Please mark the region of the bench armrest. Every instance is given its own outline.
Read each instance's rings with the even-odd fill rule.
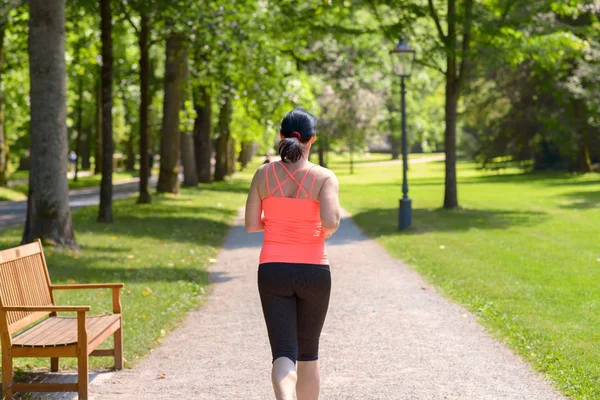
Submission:
[[[10,311],[33,312],[86,312],[90,311],[91,307],[89,306],[6,306],[1,308],[5,311]]]
[[[93,283],[91,284],[76,284],[56,285],[52,285],[49,287],[53,290],[66,290],[89,289],[112,289],[112,295],[113,313],[121,313],[122,309],[120,299],[120,290],[124,287],[124,283]]]
[[[56,285],[52,285],[49,287],[53,290],[66,290],[87,289],[105,289],[109,288],[113,289],[117,288],[120,289],[124,287],[124,283],[93,283],[91,284],[74,284]]]

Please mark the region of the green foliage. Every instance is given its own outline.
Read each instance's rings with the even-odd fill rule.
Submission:
[[[478,57],[474,70],[476,77],[472,82],[466,113],[466,139],[463,146],[484,165],[497,156],[508,154],[518,161],[534,160],[534,169],[566,169],[587,172],[600,158],[597,118],[598,103],[594,87],[599,71],[596,55],[598,44],[594,33],[598,28],[597,15],[583,2],[558,2],[547,1],[520,5],[506,15],[506,24],[496,32],[482,31],[482,39],[476,49],[482,56],[493,55],[493,57]]]

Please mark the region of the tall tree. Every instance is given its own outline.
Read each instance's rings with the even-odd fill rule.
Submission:
[[[112,222],[112,198],[113,188],[112,183],[114,146],[113,142],[112,109],[113,105],[112,94],[113,68],[112,31],[112,17],[110,0],[100,0],[101,16],[102,65],[101,76],[102,98],[102,177],[100,191],[100,203],[97,221],[107,223]]]
[[[137,35],[139,49],[140,53],[139,66],[140,96],[139,126],[140,132],[139,148],[140,162],[140,174],[138,204],[144,204],[151,203],[151,196],[149,190],[149,180],[151,173],[151,166],[150,157],[152,157],[150,146],[150,123],[149,119],[150,115],[151,97],[150,82],[151,76],[150,49],[153,43],[151,39],[151,23],[152,18],[156,13],[156,2],[152,1],[136,0],[123,0],[119,3],[121,6],[121,11],[129,22]],[[139,18],[139,26],[135,23],[131,17],[131,10],[138,12]]]
[[[137,202],[140,204],[151,203],[151,196],[149,191],[150,163],[149,157],[150,155],[149,143],[150,129],[149,123],[150,91],[150,70],[149,53],[150,43],[149,39],[150,31],[150,20],[148,14],[142,14],[140,26],[138,33],[140,53],[140,95],[141,99],[140,106],[140,179],[139,196]]]
[[[170,34],[166,42],[166,60],[164,82],[163,123],[160,147],[160,172],[157,187],[158,193],[178,193],[179,189],[179,158],[181,146],[180,120],[179,115],[182,106],[183,88],[187,59],[187,51],[181,34]]]
[[[30,77],[31,115],[30,131],[31,141],[31,168],[29,182],[27,217],[22,242],[27,243],[38,238],[55,245],[76,248],[77,244],[74,235],[69,204],[67,174],[66,79],[65,54],[65,0],[29,0],[30,19],[28,44]]]
[[[192,126],[190,119],[187,115],[191,98],[191,88],[189,76],[189,68],[188,61],[186,58],[184,65],[184,75],[185,87],[182,105],[182,115],[184,115],[184,123],[180,124],[182,126],[181,131],[181,158],[183,166],[184,181],[183,184],[184,187],[193,187],[197,186],[199,182],[197,173],[194,140],[191,130]]]
[[[468,71],[473,13],[473,0],[466,0],[462,1],[463,8],[462,12],[457,14],[457,0],[447,0],[446,22],[447,28],[445,33],[442,27],[439,14],[435,7],[434,0],[428,0],[429,12],[435,24],[438,36],[446,53],[446,68],[444,72],[446,80],[445,105],[445,131],[444,138],[445,160],[445,185],[444,208],[459,208],[456,171],[456,135],[458,102],[461,95]],[[462,26],[462,36],[459,30]]]

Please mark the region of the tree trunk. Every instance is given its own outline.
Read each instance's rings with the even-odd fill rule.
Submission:
[[[215,181],[223,181],[227,173],[227,156],[229,136],[224,134],[220,134],[216,141],[216,154],[214,178]]]
[[[400,155],[398,139],[392,134],[390,136],[391,154],[392,160],[398,160]],[[393,125],[392,121],[390,121],[390,125]]]
[[[578,158],[577,156],[578,162],[578,169],[577,167],[578,172],[582,172],[586,173],[588,172],[592,172],[592,165],[589,147],[588,140],[588,134],[585,132],[581,132],[579,136],[579,145]]]
[[[193,133],[194,139],[196,165],[198,180],[203,183],[211,183],[211,162],[212,154],[211,131],[211,98],[207,87],[201,86],[194,95],[194,107],[197,115],[195,120]]]
[[[198,184],[198,177],[196,167],[196,160],[194,148],[194,140],[193,133],[185,129],[181,131],[181,158],[183,166],[183,172],[184,178],[183,187],[196,187]],[[186,58],[183,66],[184,68],[183,79],[185,83],[185,89],[183,92],[183,100],[181,104],[181,109],[185,114],[185,102],[191,100],[191,93],[190,88],[191,88],[189,76],[188,59]]]
[[[127,141],[126,156],[126,160],[125,165],[126,171],[131,172],[135,170],[135,151],[134,147],[135,143],[135,134],[132,128],[129,133],[129,137]],[[121,93],[124,107],[124,118],[126,126],[131,126],[130,113],[129,108],[127,104],[127,99],[123,90]]]
[[[179,193],[179,158],[181,150],[181,138],[179,114],[182,106],[183,88],[187,58],[187,51],[181,35],[173,34],[166,39],[166,58],[164,82],[163,121],[160,149],[160,172],[157,187],[158,193]]]
[[[324,143],[322,142],[321,141],[318,147],[318,155],[319,165],[322,167],[326,168],[325,156],[325,152]]]
[[[7,161],[8,147],[5,139],[4,124],[3,92],[2,81],[3,83],[4,49],[5,23],[0,21],[0,186],[7,186]]]
[[[102,91],[102,177],[100,189],[100,202],[97,222],[106,223],[112,222],[112,198],[113,188],[112,184],[113,164],[113,155],[114,151],[112,121],[112,108],[113,104],[112,97],[113,63],[112,40],[112,19],[110,0],[101,0],[100,4],[101,12],[102,67],[101,83]]]
[[[454,81],[448,81],[446,85],[445,125],[445,187],[444,208],[449,209],[458,208],[457,182],[456,173],[456,131],[458,94],[456,90]]]
[[[235,139],[229,135],[228,145],[227,164],[227,176],[231,176],[235,173],[236,169],[236,146]]]
[[[241,170],[245,169],[250,161],[252,160],[254,149],[253,143],[248,141],[246,141],[242,143],[241,148],[239,159],[239,161],[241,165]]]
[[[96,121],[94,154],[94,174],[99,174],[102,170],[102,125],[103,127],[102,118],[102,92],[101,79],[97,80],[96,93]]]
[[[31,114],[30,131],[31,143],[30,147],[31,161],[27,215],[22,242],[26,244],[40,237],[46,243],[62,247],[77,248],[77,243],[74,235],[68,196],[67,163],[68,139],[66,123],[67,112],[65,50],[65,0],[29,0],[29,31],[28,44],[30,79],[30,110]]]
[[[137,202],[139,204],[146,204],[151,202],[151,197],[149,192],[150,162],[151,153],[149,153],[149,129],[148,118],[150,102],[149,94],[150,90],[149,83],[150,78],[149,59],[149,17],[146,15],[142,15],[139,37],[140,57],[140,95],[141,99],[140,108],[140,181],[139,196]]]
[[[130,133],[130,136],[127,143],[127,150],[126,167],[126,171],[127,171],[131,172],[135,170],[135,161],[134,140],[134,134],[133,129]]]
[[[86,133],[82,135],[80,145],[81,157],[80,155],[81,161],[81,169],[88,172],[91,168],[90,155],[91,157],[91,126],[87,125],[86,128]]]
[[[187,132],[181,131],[181,155],[184,173],[184,178],[183,187],[194,187],[198,185],[198,178],[196,170],[195,156],[194,151],[194,139],[192,135]]]
[[[448,26],[447,43],[448,50],[446,55],[447,61],[445,103],[445,186],[444,204],[444,208],[449,209],[459,208],[457,190],[456,165],[456,135],[457,111],[459,92],[459,80],[456,62],[457,41],[456,22],[456,0],[448,0],[447,22]]]
[[[217,181],[223,181],[228,174],[228,160],[230,148],[230,124],[233,110],[231,101],[229,97],[227,97],[224,102],[220,110],[218,126],[219,134],[216,145],[216,158],[214,180]]]
[[[81,143],[83,120],[83,76],[79,74],[78,81],[78,88],[77,111],[77,133],[75,147],[75,152],[77,156],[75,163],[74,182],[78,181],[79,166],[81,157]]]

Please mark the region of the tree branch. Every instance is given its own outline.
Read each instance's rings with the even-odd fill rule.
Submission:
[[[434,63],[429,63],[423,60],[415,60],[415,63],[426,67],[431,68],[445,75],[447,73],[442,68]]]
[[[369,0],[369,4],[372,10],[372,11],[376,18],[380,27],[383,31],[386,38],[392,42],[393,45],[396,39],[399,39],[392,36],[388,28],[388,27],[383,24],[382,20],[374,0]]]
[[[125,18],[131,25],[138,36],[139,36],[140,32],[139,29],[132,20],[130,15],[127,11],[127,7],[128,5],[126,0],[123,0],[116,3],[120,5],[120,10],[123,14]]]
[[[433,0],[428,0],[429,11],[431,15],[431,16],[434,20],[441,41],[446,45],[447,45],[447,36],[445,35],[441,26],[439,17],[435,9],[434,5]]]

